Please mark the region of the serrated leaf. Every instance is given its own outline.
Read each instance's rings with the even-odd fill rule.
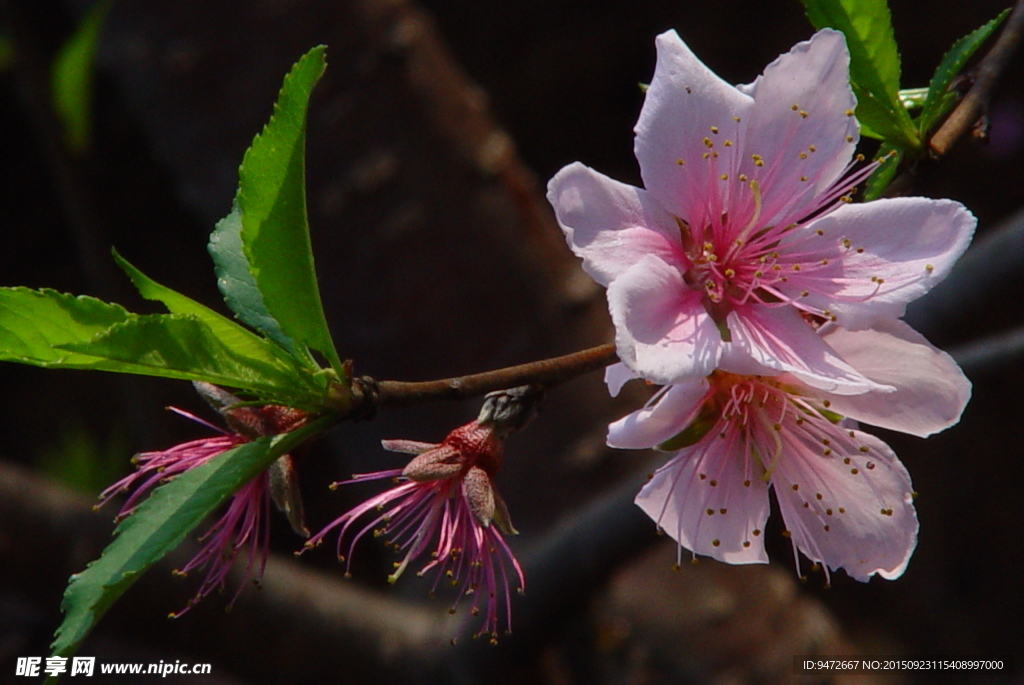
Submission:
[[[52,67],[52,99],[55,113],[63,126],[65,141],[70,149],[79,152],[88,148],[90,142],[91,110],[93,83],[93,68],[103,22],[112,4],[111,0],[99,0],[88,12],[74,33],[58,52]]]
[[[870,119],[869,129],[902,146],[915,148],[920,146],[913,123],[898,96],[900,80],[900,60],[892,26],[891,17],[886,0],[802,0],[811,23],[818,29],[829,27],[844,32],[851,59],[850,78],[858,93],[857,119]],[[870,103],[861,97],[861,93],[870,94]],[[890,131],[899,132],[897,137],[889,136]],[[866,107],[871,107],[870,113],[861,111]]]
[[[342,379],[344,371],[329,332],[319,292],[310,241],[305,199],[304,156],[306,116],[310,94],[326,67],[324,46],[319,46],[303,56],[286,76],[271,119],[246,153],[239,174],[239,187],[233,212],[218,228],[218,246],[233,248],[228,237],[237,232],[251,282],[247,283],[237,264],[223,270],[237,278],[241,290],[257,289],[259,300],[247,291],[244,299],[235,296],[235,305],[242,304],[247,316],[259,313],[259,323],[252,324],[274,339],[292,341],[292,353],[300,353],[299,344],[322,353]],[[268,325],[264,312],[277,326]]]
[[[89,297],[77,297],[50,290],[37,291],[24,288],[0,288],[0,361],[10,361],[44,367],[98,370],[194,380],[203,380],[251,391],[264,396],[291,399],[301,404],[319,404],[327,381],[319,375],[299,374],[278,359],[252,358],[220,341],[207,324],[194,315],[165,314],[139,315],[128,312],[124,308]]]
[[[218,286],[228,306],[242,322],[263,333],[305,366],[316,367],[309,354],[281,329],[280,324],[270,313],[252,274],[242,243],[242,223],[237,201],[233,205],[231,213],[218,222],[210,237],[208,249],[214,261]]]
[[[45,366],[68,366],[76,368],[91,368],[102,361],[87,355],[79,355],[58,349],[62,345],[88,341],[115,325],[136,317],[119,305],[106,303],[91,297],[69,295],[46,289],[37,291],[21,287],[0,288],[0,360],[21,362]]]
[[[888,144],[884,143],[880,148],[875,158],[880,164],[871,175],[865,184],[864,201],[870,201],[879,198],[892,181],[898,168],[903,155],[900,149]]]
[[[233,449],[161,486],[118,526],[114,539],[97,560],[89,564],[83,572],[72,576],[61,606],[66,616],[56,632],[52,647],[54,656],[70,657],[115,601],[151,566],[176,548],[182,540],[227,498],[255,477],[276,459],[324,428],[328,419],[321,419],[291,433],[260,439]]]
[[[105,360],[102,369],[188,380],[197,380],[255,392],[264,397],[304,399],[315,402],[317,395],[309,384],[315,377],[309,374],[300,375],[278,363],[254,359],[226,345],[214,335],[209,326],[194,315],[158,314],[135,317],[115,325],[87,342],[60,345],[60,349]]]
[[[293,373],[297,376],[310,376],[308,369],[299,366],[293,356],[287,354],[278,347],[227,318],[182,294],[152,280],[114,251],[114,259],[129,277],[143,298],[163,303],[171,313],[194,316],[208,326],[215,337],[235,353]],[[311,385],[318,386],[324,381],[319,376]]]
[[[902,148],[916,148],[919,144],[916,138],[911,139],[906,136],[905,132],[894,118],[891,111],[886,104],[879,101],[870,93],[854,84],[853,89],[858,101],[856,115],[863,135],[889,142]]]
[[[971,57],[1005,19],[1010,11],[1009,7],[995,18],[966,36],[956,41],[943,57],[930,82],[923,109],[917,121],[919,131],[924,137],[941,119],[957,100],[956,96],[948,91],[953,80],[960,72]]]

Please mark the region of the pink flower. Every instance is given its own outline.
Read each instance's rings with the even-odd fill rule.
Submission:
[[[645,407],[610,425],[608,442],[613,447],[677,450],[668,463],[656,471],[635,500],[682,547],[730,563],[766,563],[763,534],[769,511],[768,487],[773,487],[800,571],[797,550],[828,569],[844,568],[851,577],[866,582],[874,573],[890,579],[903,574],[916,543],[917,526],[910,476],[890,448],[874,436],[857,430],[852,419],[924,437],[956,423],[970,395],[970,384],[950,357],[939,351],[902,322],[887,319],[872,329],[853,333],[837,327],[824,333],[825,341],[865,377],[896,389],[894,393],[872,392],[854,396],[833,394],[804,384],[793,375],[753,376],[716,371],[705,378],[667,386]],[[616,393],[630,373],[619,364],[608,372],[610,387]]]
[[[319,544],[333,530],[339,527],[338,558],[350,565],[354,548],[360,538],[371,531],[376,536],[389,536],[389,545],[404,555],[387,580],[393,583],[415,559],[427,559],[416,575],[434,574],[434,590],[445,579],[459,590],[452,614],[462,596],[471,598],[470,616],[484,615],[476,636],[487,634],[496,641],[500,614],[504,611],[506,631],[511,631],[510,582],[517,582],[521,592],[524,582],[522,570],[501,534],[515,534],[505,504],[493,487],[492,478],[501,464],[502,438],[493,425],[474,421],[451,432],[440,445],[403,440],[382,441],[387,450],[418,455],[405,468],[358,475],[347,483],[392,478],[396,485],[344,514],[307,542],[306,549]],[[344,541],[352,525],[369,513],[373,517],[355,531],[343,552]]]
[[[240,400],[211,384],[195,384],[198,391],[220,411],[236,432],[226,432],[192,414],[172,407],[172,411],[198,422],[221,434],[184,443],[163,451],[145,452],[133,456],[137,470],[101,492],[99,506],[103,506],[120,493],[132,491],[117,515],[120,520],[132,513],[143,498],[159,485],[261,435],[268,435],[296,428],[305,421],[305,413],[287,407],[272,405],[257,407],[233,407]],[[179,617],[214,590],[223,590],[229,573],[239,553],[245,551],[247,573],[258,585],[263,575],[269,550],[269,506],[272,499],[282,499],[272,492],[270,473],[268,469],[233,494],[224,514],[200,539],[202,546],[198,554],[176,573],[183,576],[195,571],[205,571],[205,576],[199,590],[184,609],[171,616]],[[297,511],[288,510],[289,517],[297,531],[301,533],[301,506]],[[290,457],[284,454],[273,467],[289,474]],[[244,586],[240,586],[231,600],[232,605]]]
[[[620,358],[635,374],[662,385],[706,376],[716,369],[745,374],[751,362],[794,376],[809,385],[845,395],[881,389],[855,370],[806,322],[835,322],[850,330],[866,329],[880,319],[900,317],[908,304],[943,278],[970,241],[976,220],[960,203],[906,197],[851,205],[847,196],[873,170],[870,164],[854,172],[852,159],[858,136],[848,72],[849,57],[842,33],[824,29],[772,63],[753,83],[734,87],[724,82],[699,61],[673,31],[657,37],[658,63],[636,129],[635,149],[645,189],[619,183],[577,162],[564,168],[549,182],[548,197],[570,244],[589,275],[606,287]]]

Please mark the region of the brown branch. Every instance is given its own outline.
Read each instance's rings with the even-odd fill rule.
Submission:
[[[994,87],[1020,42],[1024,26],[1024,0],[1018,0],[997,41],[976,68],[974,82],[967,94],[950,114],[942,125],[931,138],[929,146],[934,154],[939,157],[946,155],[955,143],[971,129],[975,123],[985,112]]]
[[[1015,7],[995,44],[980,62],[974,72],[974,83],[968,92],[952,111],[928,142],[929,155],[920,162],[936,161],[946,155],[957,141],[969,132],[985,111],[999,77],[1005,69],[1024,32],[1024,0],[1017,0]],[[891,182],[883,194],[884,198],[908,195],[921,168],[905,170]]]
[[[1007,66],[1024,32],[1024,0],[1018,0],[995,44],[981,60],[975,70],[974,85],[952,111],[928,142],[929,154],[919,162],[935,162],[947,155],[955,142],[965,136],[984,114],[996,82]],[[908,195],[915,179],[920,175],[922,168],[904,169],[885,190],[883,197],[892,198]]]
[[[437,400],[458,400],[481,395],[490,392],[528,384],[544,386],[556,385],[586,373],[597,370],[616,362],[618,358],[613,344],[606,344],[563,356],[477,374],[425,382],[377,381],[368,378],[360,379],[360,383],[368,410],[386,406],[404,406]]]

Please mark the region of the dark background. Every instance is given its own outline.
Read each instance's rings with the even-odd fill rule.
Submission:
[[[62,149],[43,98],[47,66],[88,5],[70,0],[4,0],[3,31],[12,38],[18,58],[0,77],[0,285],[47,287],[119,301],[135,311],[156,311],[135,295],[107,255],[111,244],[151,277],[211,306],[221,302],[204,248],[210,229],[229,209],[242,153],[268,116],[283,74],[306,49],[325,42],[330,67],[313,95],[308,131],[307,176],[312,237],[328,317],[340,352],[372,377],[417,380],[468,373],[572,351],[611,339],[603,292],[581,273],[543,199],[543,183],[562,166],[577,159],[617,179],[639,183],[631,132],[654,65],[654,36],[671,27],[727,82],[749,82],[776,56],[813,33],[798,3],[529,0],[514,3],[446,0],[123,0],[115,4],[104,27],[98,64],[92,148],[77,158]],[[1024,654],[1022,569],[1020,364],[1013,360],[971,373],[976,395],[961,425],[927,441],[886,434],[914,477],[922,529],[918,551],[902,579],[859,584],[837,573],[829,590],[819,575],[800,586],[782,538],[770,540],[772,566],[733,568],[707,560],[673,574],[674,546],[627,535],[558,556],[569,584],[556,611],[528,605],[514,638],[489,651],[446,645],[457,626],[442,599],[420,605],[427,588],[411,579],[391,589],[382,583],[390,557],[372,541],[360,549],[355,581],[339,585],[341,570],[325,550],[270,570],[263,593],[247,590],[231,615],[217,596],[177,622],[163,617],[183,605],[193,584],[157,568],[116,607],[81,653],[109,661],[210,661],[214,678],[178,682],[320,682],[759,683],[832,681],[792,676],[792,654],[899,654],[956,657]],[[76,486],[90,497],[127,468],[130,454],[200,436],[200,430],[161,408],[173,404],[201,414],[203,407],[185,383],[0,366],[0,427],[4,462],[30,469],[0,471],[7,493],[0,532],[0,683],[11,675],[15,656],[44,655],[66,579],[102,550],[112,512],[88,513],[88,499],[65,498],[57,487]],[[609,399],[597,373],[553,390],[537,422],[512,440],[499,484],[521,534],[514,546],[524,557],[541,558],[559,524],[587,528],[586,506],[606,501],[619,483],[657,464],[655,456],[603,448],[604,427],[643,398]],[[961,142],[941,165],[922,171],[914,192],[960,200],[979,216],[979,236],[995,231],[1024,201],[1024,56],[1017,55],[991,104],[991,143]],[[370,422],[341,427],[299,459],[311,528],[323,526],[369,491],[327,491],[326,482],[402,463],[380,449],[381,437],[435,441],[476,414],[477,402],[393,410]],[[905,87],[922,86],[951,42],[995,16],[1006,2],[892,1]],[[1022,324],[1021,285],[1012,267],[997,289],[949,311],[947,294],[919,307],[915,322],[935,343],[952,348]],[[1024,662],[997,674],[867,675],[852,682],[1022,682]],[[286,555],[302,543],[277,521],[273,546]],[[369,613],[383,622],[373,629],[351,618]]]

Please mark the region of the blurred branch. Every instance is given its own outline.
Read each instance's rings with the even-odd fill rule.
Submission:
[[[14,77],[22,107],[34,128],[35,136],[47,165],[73,241],[79,265],[90,289],[96,295],[106,299],[123,300],[129,292],[120,279],[109,255],[110,238],[105,232],[93,192],[87,179],[84,158],[76,158],[66,146],[62,126],[52,105],[51,56],[47,54],[40,37],[40,13],[45,14],[50,3],[19,0],[0,0],[0,10],[12,42],[14,57]]]
[[[950,353],[968,375],[988,371],[1024,356],[1024,326],[1020,326],[1008,332],[995,335],[951,349]]]
[[[615,571],[636,559],[637,555],[661,539],[649,517],[632,503],[645,478],[634,476],[579,511],[568,515],[539,541],[525,558],[523,563],[527,581],[524,596],[513,600],[514,632],[502,638],[497,649],[483,640],[472,642],[448,653],[438,664],[437,679],[442,682],[473,683],[491,682],[497,674],[536,658],[537,653],[582,612],[587,611],[591,600],[602,590]]]

